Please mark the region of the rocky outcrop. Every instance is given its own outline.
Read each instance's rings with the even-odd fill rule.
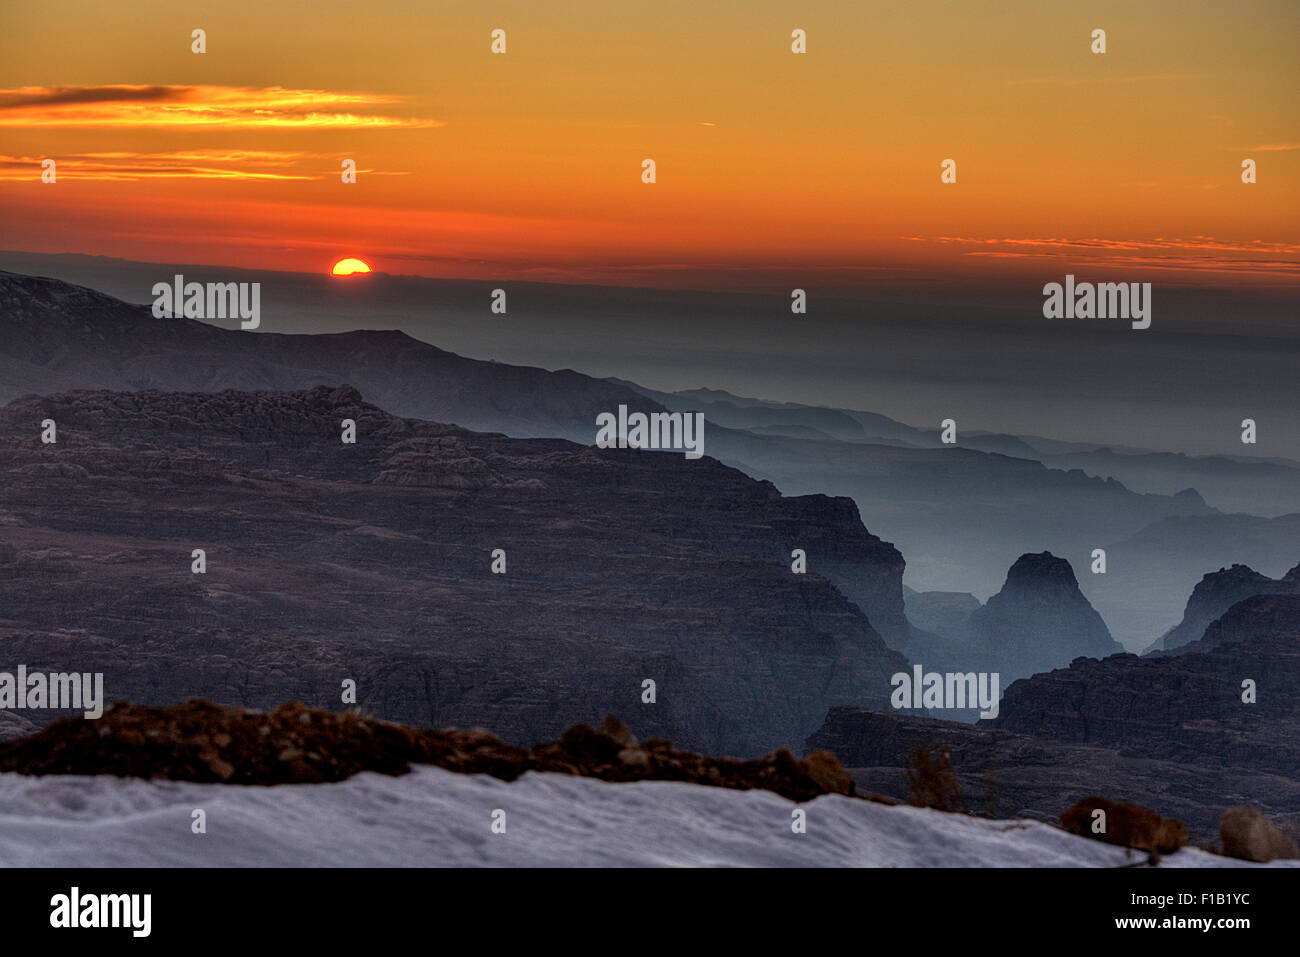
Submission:
[[[1148,808],[1138,805],[1117,802],[1095,795],[1081,799],[1061,814],[1061,822],[1066,829],[1078,835],[1158,854],[1169,854],[1186,845],[1188,838],[1186,827],[1179,821],[1165,818]]]
[[[900,778],[914,744],[949,748],[964,794],[995,793],[996,811],[1052,819],[1064,798],[1091,793],[1120,794],[1178,817],[1204,841],[1213,837],[1225,807],[1246,803],[1280,819],[1300,820],[1300,722],[1296,688],[1300,688],[1300,596],[1265,595],[1241,601],[1207,629],[1206,637],[1178,654],[1143,657],[1120,655],[1101,660],[1079,659],[1068,667],[1015,682],[1003,696],[1001,717],[978,726],[854,707],[833,708],[806,746],[835,752],[863,791],[903,796]]]
[[[1081,593],[1070,563],[1047,552],[1022,555],[1012,566],[1001,590],[971,615],[968,624],[971,663],[961,670],[987,670],[1000,672],[1004,689],[1013,679],[1051,670],[1081,656],[1104,658],[1124,649],[1113,639],[1100,616]]]
[[[1067,668],[1015,683],[1006,691],[997,725],[1008,730],[1076,742],[1128,748],[1181,760],[1206,761],[1300,776],[1300,739],[1296,719],[1297,690],[1300,686],[1300,596],[1257,596],[1235,605],[1213,626],[1211,641],[1189,647],[1184,654],[1139,658],[1128,654],[1100,661],[1080,659]]]
[[[1178,651],[1203,637],[1208,626],[1239,602],[1256,595],[1275,594],[1300,594],[1300,563],[1292,568],[1281,579],[1271,579],[1242,564],[1235,564],[1228,568],[1206,574],[1196,586],[1189,599],[1181,622],[1155,642],[1147,652]]]
[[[509,782],[529,771],[570,774],[620,782],[653,780],[688,782],[725,788],[771,790],[796,802],[827,794],[854,795],[853,781],[832,755],[818,751],[800,760],[786,747],[757,760],[718,759],[674,748],[665,740],[638,741],[621,721],[608,715],[599,730],[583,724],[568,729],[560,740],[525,748],[510,746],[485,729],[422,730],[349,713],[332,713],[291,702],[266,713],[218,706],[200,699],[160,709],[117,702],[99,720],[62,719],[33,736],[0,744],[0,771],[31,775],[92,774],[245,785],[338,782],[364,770],[393,775],[409,772],[411,764],[430,764],[461,773],[487,774]]]
[[[1292,859],[1300,857],[1300,851],[1290,834],[1273,825],[1262,812],[1254,808],[1239,806],[1225,812],[1219,826],[1222,853],[1227,856],[1258,862],[1266,862],[1279,859]]]
[[[389,415],[344,385],[295,392],[77,392],[19,399],[0,410],[0,441],[7,450],[0,490],[0,537],[13,551],[0,570],[0,633],[9,661],[44,670],[103,671],[107,695],[157,705],[199,696],[230,705],[265,708],[292,697],[322,708],[340,708],[342,681],[356,681],[358,703],[376,716],[425,726],[488,726],[521,743],[553,738],[569,726],[622,710],[637,733],[716,753],[751,756],[804,740],[834,703],[887,704],[890,676],[906,663],[885,645],[862,610],[880,601],[886,621],[901,617],[901,555],[864,529],[853,502],[819,495],[791,498],[707,457],[578,446],[563,440],[517,439]],[[791,572],[792,549],[808,552],[808,574]],[[40,422],[57,422],[58,443],[40,442]],[[339,440],[344,419],[356,422],[356,445]],[[192,574],[194,549],[205,550],[206,574]],[[43,724],[48,711],[25,714]]]
[[[1176,654],[1201,654],[1232,646],[1236,649],[1228,654],[1258,650],[1264,655],[1271,656],[1276,655],[1284,659],[1288,656],[1288,639],[1293,649],[1300,637],[1300,595],[1258,595],[1236,603],[1219,618],[1208,625],[1201,639],[1181,647]]]

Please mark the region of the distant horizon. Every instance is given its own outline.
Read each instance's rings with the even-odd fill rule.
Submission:
[[[486,281],[383,274],[337,279],[323,274],[178,263],[149,263],[93,254],[50,254],[0,250],[0,268],[42,272],[140,305],[150,302],[149,287],[179,271],[198,280],[262,277],[270,317],[259,332],[310,333],[392,329],[467,358],[554,370],[571,369],[595,378],[620,378],[663,393],[709,388],[764,401],[874,413],[918,429],[935,430],[953,407],[969,410],[957,416],[962,431],[1037,437],[1118,449],[1300,461],[1300,437],[1287,416],[1269,418],[1263,443],[1253,447],[1239,444],[1234,416],[1216,408],[1224,435],[1216,439],[1183,408],[1188,401],[1209,405],[1204,392],[1212,386],[1253,407],[1294,408],[1287,378],[1260,373],[1248,365],[1285,367],[1300,341],[1289,299],[1258,295],[1248,326],[1234,319],[1243,296],[1221,291],[1222,310],[1208,291],[1158,289],[1157,323],[1146,332],[1117,327],[1082,329],[1041,318],[1036,297],[986,293],[972,306],[970,291],[931,289],[928,301],[902,288],[874,298],[827,298],[810,289],[810,314],[791,318],[784,293],[672,290],[595,284],[503,283],[511,292],[511,317],[488,314]],[[1123,395],[1135,389],[1163,412],[1144,425]],[[1026,349],[1042,358],[1034,386],[1016,355]],[[1214,364],[1216,381],[1188,381],[1180,369]],[[979,369],[976,391],[951,379]],[[1085,392],[1050,395],[1074,377]],[[1165,380],[1142,384],[1156,368]],[[747,362],[732,361],[736,349],[750,356]],[[1055,401],[1062,412],[1039,415]],[[1099,358],[1079,354],[1081,344]],[[1097,381],[1115,381],[1099,391]]]
[[[390,271],[372,257],[371,272],[342,278],[363,280],[366,276],[435,282],[502,283],[548,287],[616,290],[626,292],[698,294],[704,296],[766,296],[788,293],[787,285],[778,278],[766,278],[763,284],[748,287],[641,284],[604,279],[515,278],[508,275],[479,276],[466,274],[446,275]],[[983,291],[1024,294],[1027,287],[1036,294],[1033,284],[1026,285],[1030,274],[979,274],[926,277],[911,276],[904,270],[893,276],[885,266],[863,268],[880,272],[874,284],[860,283],[852,286],[812,287],[825,302],[864,303],[882,292],[898,293],[978,287]],[[12,255],[57,258],[83,258],[140,266],[179,267],[279,274],[318,278],[333,278],[328,267],[336,260],[333,256],[323,259],[324,268],[314,269],[243,265],[225,261],[188,261],[135,258],[71,250],[53,251],[0,247],[0,257]],[[1237,296],[1245,294],[1268,300],[1300,304],[1300,272],[1295,282],[1261,283],[1247,290],[1229,283],[1218,284],[1174,278],[1174,274],[1159,283],[1159,288]],[[1055,263],[1036,266],[1033,276],[1041,275],[1044,282],[1059,280]],[[1078,278],[1098,278],[1084,266],[1065,266],[1065,270],[1076,269]],[[783,276],[784,270],[754,270],[757,277]],[[1128,279],[1129,269],[1107,273],[1107,278]]]

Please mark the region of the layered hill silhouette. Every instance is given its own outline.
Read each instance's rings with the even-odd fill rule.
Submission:
[[[635,733],[717,753],[751,756],[804,740],[834,703],[886,704],[890,675],[906,665],[871,626],[874,617],[902,616],[902,555],[865,529],[851,500],[821,496],[790,497],[710,458],[689,461],[679,454],[583,447],[563,440],[516,439],[390,415],[345,386],[293,392],[71,392],[17,400],[0,409],[0,445],[7,449],[0,497],[0,629],[7,659],[33,670],[103,672],[106,697],[162,705],[200,696],[225,705],[267,708],[292,698],[314,707],[341,708],[343,681],[356,681],[358,705],[375,716],[428,727],[486,725],[509,741],[528,744],[620,710]],[[794,548],[806,550],[809,572],[795,575],[789,559]],[[340,441],[345,418],[356,424],[356,445]],[[57,443],[41,443],[44,421],[57,423]],[[206,574],[193,573],[194,549],[205,550]],[[498,548],[505,574],[491,571]],[[26,713],[37,724],[53,712]]]
[[[1082,594],[1070,563],[1047,552],[1022,555],[1011,567],[1001,590],[973,613],[967,623],[970,650],[987,670],[999,670],[1006,681],[1054,668],[1076,657],[1103,658],[1125,650],[1114,640],[1101,617]]]
[[[1229,568],[1206,574],[1196,586],[1188,601],[1182,621],[1153,644],[1149,652],[1179,651],[1201,640],[1209,626],[1235,604],[1253,596],[1269,594],[1300,594],[1300,563],[1279,579],[1271,579],[1242,564],[1235,564]]]
[[[272,315],[257,333],[225,329],[193,320],[153,318],[150,309],[60,281],[0,272],[0,400],[73,389],[211,391],[227,389],[291,391],[348,381],[380,407],[393,413],[519,437],[561,437],[588,444],[594,441],[596,416],[624,405],[647,412],[662,410],[661,402],[626,384],[558,371],[464,358],[399,332],[370,331],[319,335],[280,335]],[[792,424],[784,416],[739,408],[729,416],[725,397],[704,392],[673,402],[699,405],[710,414],[704,453],[794,495],[823,493],[854,498],[875,532],[907,554],[910,574],[922,587],[992,594],[1001,584],[999,574],[1030,542],[1076,563],[1100,543],[1125,542],[1161,519],[1214,517],[1216,513],[1192,490],[1175,495],[1134,493],[1118,481],[1049,468],[1030,458],[979,450],[981,445],[1019,453],[1022,443],[999,444],[984,436],[963,433],[958,448],[921,446],[898,437],[918,432],[880,415],[814,409]],[[1118,636],[1135,647],[1176,618],[1185,594],[1181,576],[1154,587],[1142,577],[1129,574],[1087,584],[1084,589]],[[1219,543],[1221,535],[1205,534],[1198,553],[1200,569],[1254,558]],[[894,613],[871,615],[874,626],[894,648],[905,647],[911,635],[900,605]]]
[[[1077,657],[1103,658],[1125,650],[1113,639],[1104,621],[1082,594],[1070,563],[1047,552],[1021,555],[1010,568],[1001,590],[982,605],[969,594],[939,592],[913,593],[905,599],[908,612],[934,630],[928,632],[918,626],[906,651],[910,659],[941,670],[998,672],[1004,689],[1012,680],[1064,666]]]
[[[1254,456],[1207,455],[1200,456],[1138,448],[1110,447],[1095,443],[1068,442],[1036,436],[967,431],[960,442],[966,448],[1036,461],[1063,471],[1081,470],[1092,476],[1116,479],[1134,491],[1172,495],[1193,487],[1218,509],[1271,517],[1295,512],[1300,505],[1300,460]],[[692,389],[668,393],[651,389],[623,379],[611,378],[612,382],[631,388],[670,409],[691,408],[702,411],[713,421],[732,428],[802,437],[918,448],[942,448],[941,429],[910,426],[877,413],[743,397],[716,389]]]
[[[573,372],[561,372],[466,359],[395,331],[365,331],[319,335],[290,335],[233,331],[186,318],[155,318],[149,306],[129,304],[86,287],[0,271],[0,402],[29,393],[46,393],[79,389],[190,391],[253,390],[293,391],[323,384],[353,383],[378,405],[397,414],[454,423],[469,429],[500,431],[513,435],[566,437],[589,443],[593,440],[595,415],[625,402],[646,402],[631,391]]]

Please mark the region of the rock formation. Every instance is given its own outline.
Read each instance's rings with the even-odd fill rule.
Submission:
[[[1207,627],[1238,602],[1256,595],[1273,594],[1300,594],[1300,563],[1279,579],[1271,579],[1242,564],[1235,564],[1228,568],[1206,574],[1195,587],[1189,599],[1181,622],[1155,642],[1148,651],[1175,651],[1201,639]]]
[[[1261,862],[1300,857],[1300,851],[1290,834],[1273,825],[1262,812],[1254,808],[1239,806],[1228,809],[1224,814],[1219,826],[1222,854],[1240,859]]]
[[[887,704],[890,677],[905,661],[884,645],[869,619],[875,601],[901,621],[901,555],[864,529],[853,502],[819,495],[791,498],[707,457],[578,446],[563,440],[522,440],[388,415],[345,385],[288,393],[77,392],[19,399],[1,409],[0,539],[11,559],[0,565],[0,633],[10,662],[53,671],[104,672],[107,696],[158,705],[201,696],[224,704],[266,708],[291,698],[326,708],[340,708],[342,681],[356,681],[357,703],[380,717],[428,726],[489,726],[521,744],[553,737],[570,725],[621,710],[638,732],[718,753],[754,755],[803,741],[834,703]],[[808,574],[791,571],[792,549],[808,552]],[[40,442],[41,421],[57,422],[57,443]],[[340,441],[345,418],[356,421],[356,445]],[[192,573],[194,549],[205,550],[206,574]],[[52,715],[32,710],[24,716],[41,724]],[[505,574],[491,571],[499,548]]]
[[[1047,552],[1022,555],[1011,567],[1001,591],[969,616],[968,626],[971,663],[960,670],[987,670],[1000,672],[1004,689],[1015,678],[1052,670],[1080,656],[1103,658],[1124,650],[1111,636],[1100,616],[1082,594],[1070,563]]]
[[[1061,814],[1061,821],[1066,829],[1081,836],[1094,838],[1105,842],[1161,854],[1171,853],[1186,845],[1188,839],[1187,830],[1181,822],[1165,818],[1148,808],[1138,805],[1116,802],[1095,795],[1081,799]]]
[[[914,744],[948,747],[964,793],[973,797],[985,791],[986,777],[995,783],[997,811],[1052,819],[1064,800],[1080,793],[1120,794],[1178,817],[1204,841],[1214,836],[1222,812],[1231,805],[1250,804],[1282,820],[1300,821],[1300,595],[1261,595],[1237,603],[1207,629],[1205,638],[1174,653],[1143,657],[1118,655],[1102,660],[1079,658],[1071,666],[1017,681],[1004,694],[1000,718],[977,726],[856,707],[834,707],[806,746],[835,752],[862,790],[902,797],[901,777]]]

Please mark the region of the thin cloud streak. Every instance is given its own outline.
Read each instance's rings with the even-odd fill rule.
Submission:
[[[1010,246],[1075,248],[1109,250],[1137,250],[1150,249],[1191,250],[1211,252],[1227,251],[1284,254],[1300,254],[1300,244],[1257,240],[1244,242],[1221,241],[1212,237],[1170,238],[1159,237],[1147,240],[1129,240],[1098,238],[1067,239],[1046,237],[989,238],[937,236],[933,237],[905,236],[900,238],[909,241],[951,243],[977,245],[1006,245]]]
[[[262,171],[267,168],[294,169],[308,160],[316,160],[331,154],[278,151],[211,149],[155,153],[141,153],[125,151],[81,153],[55,157],[58,177],[82,181],[115,181],[126,182],[153,179],[209,179],[257,181],[318,180],[336,176],[336,171],[303,170],[279,172]],[[0,155],[0,182],[36,181],[41,178],[43,157]],[[362,169],[357,173],[384,176],[410,175],[409,171]]]
[[[298,129],[341,128],[431,128],[445,125],[436,119],[391,116],[368,111],[399,106],[405,99],[391,95],[263,87],[178,86],[28,87],[0,90],[0,127],[45,128],[177,128]]]

